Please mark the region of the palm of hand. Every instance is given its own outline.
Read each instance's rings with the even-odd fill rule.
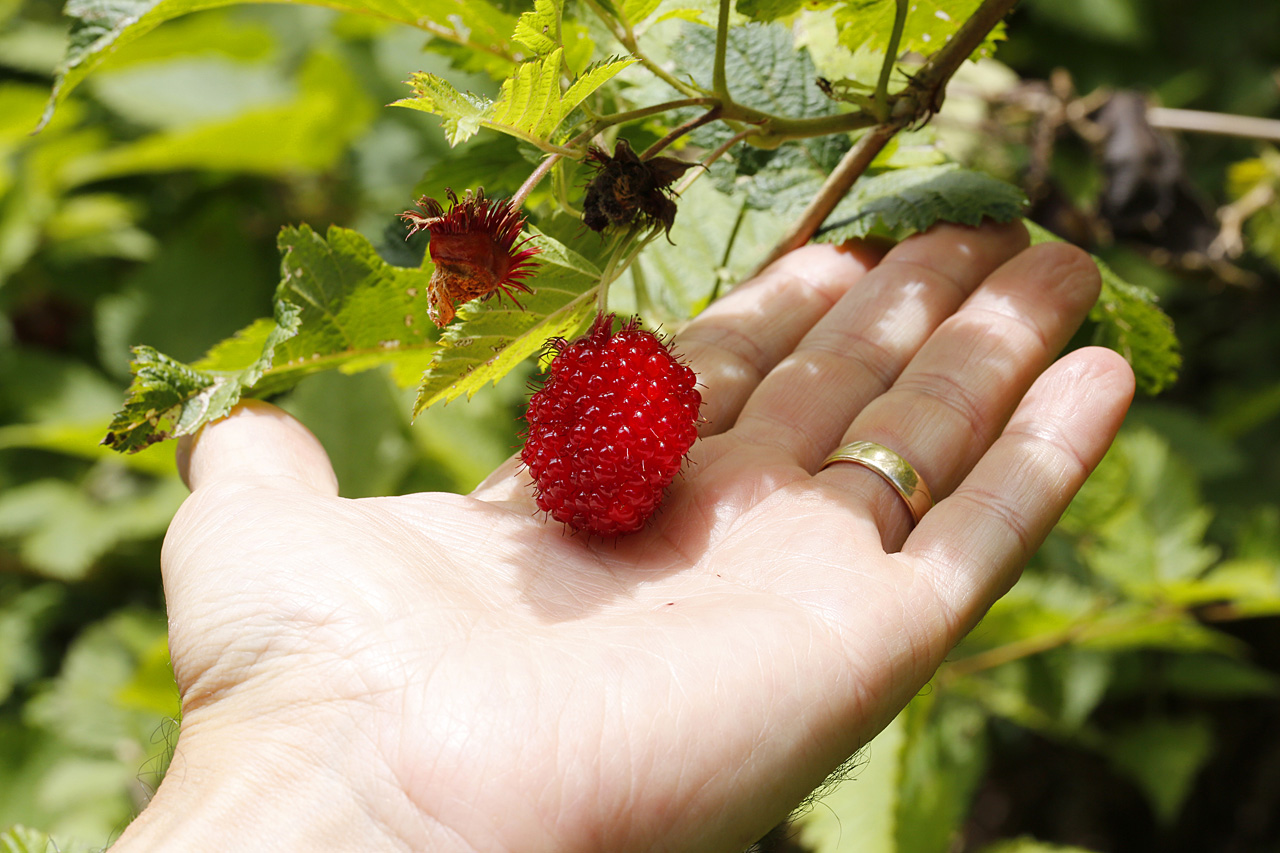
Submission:
[[[324,452],[300,426],[257,404],[204,433],[189,464],[194,493],[171,528],[165,557],[172,657],[185,705],[180,757],[202,767],[200,741],[251,740],[244,753],[323,775],[362,807],[371,823],[414,850],[446,839],[476,849],[743,849],[903,706],[972,622],[1007,585],[1111,440],[1132,383],[1119,359],[1094,351],[1057,366],[1017,405],[1092,302],[1097,283],[1088,260],[1026,252],[991,274],[1025,244],[1025,233],[950,228],[904,244],[876,270],[885,287],[861,286],[866,305],[832,305],[865,269],[850,258],[810,253],[811,281],[781,267],[772,286],[756,284],[718,303],[679,339],[708,387],[709,429],[657,520],[643,533],[612,542],[571,536],[539,517],[511,462],[468,497],[434,494],[349,501],[337,498]],[[913,461],[944,502],[910,535],[905,508],[875,475],[850,465],[812,474],[828,449],[852,437],[879,439]],[[920,265],[911,253],[958,248],[969,266],[910,288]],[[1040,288],[1011,309],[1013,283],[1035,277],[1069,282]],[[912,299],[923,318],[877,323]],[[764,307],[781,295],[794,310],[781,319]],[[842,309],[872,318],[861,327],[837,316]],[[823,328],[851,352],[822,341]]]
[[[901,581],[911,568],[873,543],[793,535],[799,520],[812,517],[821,487],[795,465],[760,466],[760,449],[738,448],[730,435],[707,439],[704,458],[680,484],[680,499],[642,536],[608,543],[574,536],[534,515],[531,502],[435,494],[351,501],[324,495],[235,487],[205,491],[185,507],[182,529],[199,530],[204,541],[173,543],[207,553],[219,584],[194,605],[171,600],[171,608],[189,614],[171,641],[189,718],[233,704],[255,728],[277,716],[281,726],[295,725],[300,715],[350,741],[352,767],[367,785],[403,784],[406,799],[385,820],[395,822],[405,804],[430,813],[443,777],[451,796],[479,813],[505,815],[501,831],[466,824],[466,815],[435,815],[472,844],[570,849],[573,827],[628,813],[615,838],[600,839],[598,849],[649,849],[656,833],[676,830],[695,848],[732,830],[742,848],[765,829],[742,819],[760,804],[721,817],[712,806],[728,788],[741,786],[777,797],[773,782],[801,740],[824,746],[787,795],[797,800],[832,770],[825,755],[851,752],[886,711],[862,707],[866,693],[898,705],[929,674],[936,651],[853,642],[898,631],[906,618],[922,627],[935,604]],[[827,530],[853,528],[847,511],[837,506]],[[197,517],[206,511],[253,522],[232,526]],[[270,566],[261,564],[262,544],[284,540]],[[833,620],[857,601],[858,625]],[[549,779],[577,779],[579,786],[545,790]],[[506,718],[482,713],[496,706],[517,712]],[[632,773],[637,766],[650,769],[640,789]],[[761,555],[786,554],[786,571]],[[414,784],[424,766],[434,771],[421,787]],[[689,814],[663,814],[675,802]],[[839,690],[839,681],[857,682],[857,690]],[[868,555],[851,566],[848,553]]]

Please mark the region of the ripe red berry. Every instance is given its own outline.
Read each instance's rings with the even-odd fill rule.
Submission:
[[[556,354],[549,367],[542,388],[532,395],[527,410],[528,431],[521,457],[535,481],[537,506],[574,529],[609,537],[641,530],[657,507],[696,438],[700,399],[694,372],[674,357],[666,343],[631,319],[613,333],[613,315],[599,315],[586,335],[571,343],[559,338],[549,342]]]

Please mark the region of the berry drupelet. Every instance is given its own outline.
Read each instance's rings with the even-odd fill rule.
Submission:
[[[600,314],[586,335],[571,343],[559,338],[549,342],[555,353],[541,389],[534,393],[527,408],[528,433],[521,457],[535,481],[537,506],[573,529],[611,537],[640,530],[656,510],[666,488],[680,470],[685,456],[696,439],[700,400],[695,372],[674,357],[666,343],[631,319],[613,333],[613,315]]]

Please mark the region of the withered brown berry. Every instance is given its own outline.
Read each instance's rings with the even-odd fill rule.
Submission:
[[[627,225],[637,221],[661,224],[669,234],[676,212],[676,204],[672,199],[670,185],[695,164],[669,157],[655,157],[641,161],[626,140],[619,138],[612,156],[596,146],[588,151],[586,160],[597,172],[587,187],[583,207],[583,220],[587,227],[599,232],[610,226]]]

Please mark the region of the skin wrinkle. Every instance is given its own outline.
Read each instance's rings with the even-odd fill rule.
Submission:
[[[803,354],[828,355],[852,361],[875,380],[875,389],[887,389],[899,373],[892,366],[901,356],[893,352],[878,340],[864,333],[848,329],[836,328],[826,330],[826,334],[834,337],[836,341],[829,343],[822,339],[827,335],[813,336],[813,340],[806,340]]]
[[[1029,558],[1035,547],[1025,517],[1008,501],[993,491],[973,486],[963,486],[948,498],[955,502],[968,504],[976,514],[994,518],[1017,540],[1019,547],[1018,561],[1022,562]]]
[[[909,556],[901,555],[902,560],[909,560],[914,566],[915,577],[928,590],[930,606],[920,608],[920,621],[924,622],[925,618],[941,620],[941,624],[946,626],[945,636],[947,649],[959,642],[969,632],[964,627],[966,620],[954,604],[962,598],[957,594],[943,594],[940,584],[944,578],[953,578],[968,585],[968,577],[962,570],[951,573],[938,570],[938,563],[952,565],[951,553],[930,549],[914,553]],[[952,584],[952,593],[955,593],[955,584]]]
[[[1079,449],[1063,432],[1060,425],[1047,421],[1037,426],[1023,423],[1007,428],[1003,434],[1009,438],[1024,439],[1030,444],[1046,444],[1057,450],[1071,461],[1075,470],[1083,476],[1092,469],[1082,456]]]
[[[973,292],[973,288],[966,287],[963,281],[950,272],[921,262],[895,257],[891,253],[876,270],[888,281],[899,282],[910,282],[922,279],[922,283],[930,287],[944,286],[952,293],[946,294],[956,299],[955,304],[959,304]],[[974,279],[979,276],[970,274]]]
[[[975,394],[966,387],[959,385],[953,377],[939,373],[912,373],[910,378],[900,382],[890,393],[904,395],[907,400],[918,400],[907,404],[913,408],[919,406],[928,410],[930,414],[932,431],[945,434],[949,433],[951,428],[949,424],[942,430],[934,419],[944,411],[952,412],[958,417],[966,433],[965,438],[968,443],[986,441],[998,431],[1000,424],[983,414],[985,407],[981,406]],[[940,475],[926,481],[932,486],[936,481],[939,491],[935,499],[945,494],[947,482],[955,476],[950,471],[946,477]],[[956,394],[959,398],[951,398],[950,394]]]

